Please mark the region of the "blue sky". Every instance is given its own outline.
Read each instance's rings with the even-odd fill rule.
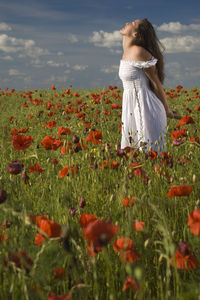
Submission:
[[[122,40],[119,31],[127,21],[146,18],[154,25],[158,36],[165,47],[164,57],[165,61],[165,71],[166,77],[164,87],[174,87],[180,84],[186,88],[200,86],[200,0],[185,1],[163,0],[83,0],[53,0],[0,0],[0,88],[14,88],[18,90],[31,89],[48,89],[53,83],[58,88],[67,88],[70,84],[76,89],[86,89],[101,88],[113,85],[122,86],[118,74],[119,64],[122,54]]]

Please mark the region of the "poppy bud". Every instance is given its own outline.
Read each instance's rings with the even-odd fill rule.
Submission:
[[[18,174],[22,171],[23,165],[22,163],[17,160],[13,161],[11,161],[13,162],[7,165],[8,171],[10,174]]]
[[[186,255],[190,254],[190,248],[188,244],[182,241],[181,241],[177,244],[179,245],[178,249],[183,256],[187,256]]]
[[[4,202],[5,202],[6,198],[7,198],[7,194],[5,190],[0,190],[0,204]]]
[[[76,135],[75,134],[72,138],[72,142],[76,144],[79,143],[79,139],[80,140],[78,136]]]
[[[80,200],[80,208],[84,208],[86,204],[86,202],[81,195]]]
[[[25,184],[27,184],[28,183],[29,177],[26,172],[25,169],[22,173],[22,178]]]
[[[69,208],[69,214],[72,216],[74,216],[76,212],[76,209],[74,208]]]

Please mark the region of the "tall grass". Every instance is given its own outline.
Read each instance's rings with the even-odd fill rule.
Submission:
[[[200,134],[200,111],[194,108],[200,105],[199,89],[166,89],[170,107],[177,110],[182,116],[190,115],[195,123],[185,125],[186,133],[179,146],[173,146],[171,136],[179,121],[174,119],[168,119],[167,147],[171,162],[163,160],[159,156],[154,160],[145,152],[137,152],[138,157],[131,152],[120,157],[119,153],[121,112],[120,108],[122,93],[120,89],[110,87],[106,90],[84,90],[76,91],[72,89],[67,91],[56,90],[26,91],[0,91],[1,120],[0,145],[0,189],[7,192],[6,200],[0,206],[0,221],[2,225],[0,231],[0,299],[81,299],[85,300],[148,299],[197,299],[200,294],[200,272],[199,268],[181,270],[170,262],[181,240],[190,246],[190,252],[200,261],[199,237],[193,234],[187,224],[189,215],[193,211],[200,208],[200,144],[197,139]],[[95,256],[90,257],[79,221],[83,213],[92,214],[119,227],[119,233]],[[63,226],[61,237],[50,238],[44,233],[45,240],[40,247],[34,243],[35,236],[40,230],[37,225],[31,222],[30,215],[45,216]],[[120,259],[120,253],[114,252],[113,243],[120,237],[129,237],[134,243],[134,250],[140,254],[140,258],[132,263],[126,263]],[[64,144],[71,143],[72,149],[65,154],[61,153],[61,146],[56,150],[46,150],[41,143],[45,136],[58,137],[58,130],[60,126],[71,129],[70,135],[62,135],[60,139]],[[24,152],[13,148],[10,131],[14,128],[26,128],[27,132],[18,134],[33,136],[33,142]],[[187,196],[166,197],[171,186],[189,184],[193,191]],[[98,145],[85,140],[91,129],[102,131],[102,139]],[[23,164],[23,170],[17,175],[9,174],[7,166],[16,159]],[[127,275],[140,285],[138,289],[130,288],[122,290]],[[76,166],[78,171],[60,178],[59,173],[66,166]],[[122,205],[125,197],[135,197],[135,205],[128,207]],[[142,178],[134,173],[137,167],[129,168],[137,162],[145,174]],[[137,220],[144,222],[144,229],[140,231],[134,230],[133,223]],[[39,164],[43,172],[30,172],[28,167]],[[76,148],[77,144],[73,142],[75,135],[79,137],[81,145],[85,144],[85,148]],[[24,251],[34,264],[29,264],[19,251]],[[47,123],[54,119],[57,125],[47,129]],[[55,271],[59,265],[63,273],[59,276]],[[22,176],[24,170],[29,179],[25,182]],[[119,104],[118,108],[111,109],[112,103]],[[85,122],[91,122],[91,128],[87,129]],[[108,163],[109,168],[103,167],[105,159]],[[114,168],[110,164],[114,161],[118,163]],[[67,107],[73,110],[65,112]],[[57,159],[58,163],[54,163],[53,159]],[[84,116],[77,114],[82,112]],[[196,137],[195,141],[190,139]]]

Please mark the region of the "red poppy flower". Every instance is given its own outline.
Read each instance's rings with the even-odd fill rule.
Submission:
[[[52,90],[56,90],[55,85],[53,83],[51,87]]]
[[[158,154],[156,151],[152,150],[148,153],[148,159],[156,160],[155,159],[157,158]]]
[[[8,238],[8,235],[0,234],[0,242],[4,243]]]
[[[200,210],[197,209],[195,210],[194,211],[190,213],[187,224],[190,228],[190,231],[195,235],[200,236]]]
[[[70,128],[65,128],[61,126],[60,128],[59,126],[58,133],[58,138],[62,137],[60,136],[63,135],[69,135],[71,132]]]
[[[13,270],[13,265],[14,263],[15,267],[22,269],[24,269],[28,272],[32,266],[33,265],[33,261],[28,257],[25,251],[21,250],[16,253],[13,253],[13,252],[9,254],[8,260],[6,259],[4,259],[4,264],[9,267],[10,270]],[[13,264],[8,264],[11,263]]]
[[[59,171],[59,178],[63,178],[64,176],[68,176],[69,174],[69,170],[68,166],[64,166],[62,170]]]
[[[184,196],[188,196],[192,191],[192,187],[188,184],[185,184],[181,185],[173,185],[169,190],[167,194],[167,197]]]
[[[56,126],[56,120],[53,120],[48,122],[46,127],[48,128],[52,128]]]
[[[132,240],[129,238],[120,238],[118,239],[116,240],[118,241],[113,242],[113,249],[117,252],[119,252],[123,250],[125,251],[128,250],[132,250],[134,248],[134,244]]]
[[[170,259],[170,265],[175,266],[179,269],[186,270],[190,270],[195,269],[197,268],[199,263],[194,255],[190,253],[190,248],[187,243],[181,242],[179,242],[179,246],[175,253],[175,256]]]
[[[48,295],[48,299],[46,300],[69,300],[71,298],[72,292],[70,292],[66,295],[67,294],[63,294],[57,295],[52,292],[51,291]]]
[[[98,218],[94,215],[86,213],[82,213],[82,214],[79,220],[79,223],[81,227],[86,227],[89,223],[97,220]]]
[[[23,151],[28,148],[31,144],[33,140],[32,136],[16,135],[17,136],[12,136],[12,143],[15,149],[20,150],[18,151]]]
[[[181,118],[180,121],[180,125],[191,124],[195,123],[192,117],[190,116],[185,116]]]
[[[88,250],[89,256],[94,257],[100,252],[101,252],[103,248],[101,247],[94,247],[94,246],[90,244],[89,246],[88,244]]]
[[[186,135],[186,129],[184,128],[180,130],[176,130],[171,133],[171,136],[172,140],[175,140],[181,137]]]
[[[196,106],[198,107],[195,107],[195,111],[200,111],[200,106]]]
[[[137,220],[133,223],[133,227],[135,231],[140,231],[144,230],[145,225],[144,222],[141,221],[137,221]]]
[[[111,169],[117,169],[118,168],[120,164],[116,161],[113,161],[110,163]]]
[[[89,141],[96,145],[96,144],[100,144],[102,139],[102,132],[97,130],[93,131],[94,130],[90,130],[89,134],[90,135],[86,137],[86,141]]]
[[[45,220],[46,219],[42,219],[40,223],[40,226],[39,227],[41,231],[41,233],[44,232],[51,238],[59,237],[61,233],[61,228],[60,224],[49,219]]]
[[[140,287],[139,283],[138,283],[133,279],[130,277],[128,275],[124,282],[122,290],[124,291],[130,288],[131,289],[134,291],[136,291],[140,289]]]
[[[53,271],[54,275],[54,276],[56,279],[63,278],[64,274],[65,274],[65,270],[58,265]]]
[[[107,245],[111,239],[115,237],[117,234],[119,230],[118,226],[106,223],[105,221],[97,219],[97,220],[93,222],[89,222],[89,224],[85,227],[83,229],[83,233],[84,237],[89,243],[90,245],[91,243],[95,246],[93,247],[102,247]]]
[[[42,146],[47,150],[57,150],[62,144],[63,146],[63,142],[54,138],[51,136],[45,136],[45,137],[41,142]]]
[[[39,164],[35,164],[29,167],[29,172],[31,173],[35,172],[42,173],[45,171],[43,170],[42,170],[41,166]]]
[[[128,197],[126,197],[122,199],[123,203],[123,206],[127,207],[134,206],[136,199],[135,197],[130,197],[132,198]]]
[[[120,259],[126,263],[134,263],[132,262],[136,261],[140,258],[140,254],[136,251],[132,249],[131,250],[127,250],[120,253]]]

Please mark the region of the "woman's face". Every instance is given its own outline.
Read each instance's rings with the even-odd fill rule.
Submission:
[[[137,33],[137,31],[139,24],[143,21],[139,20],[134,20],[136,21],[126,23],[126,25],[120,30],[120,34],[126,36],[131,37],[135,37]]]

